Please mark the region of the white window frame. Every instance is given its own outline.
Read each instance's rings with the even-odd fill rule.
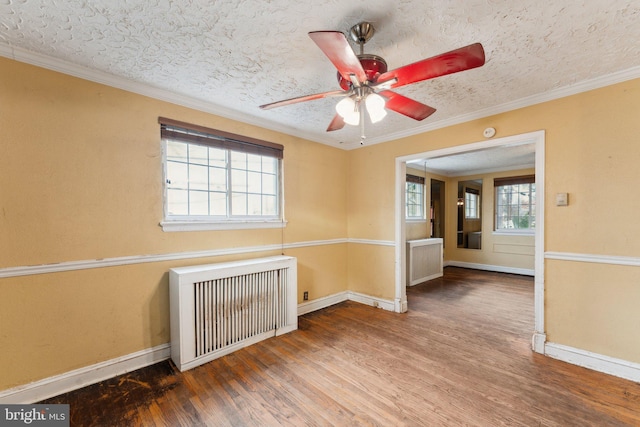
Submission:
[[[232,147],[212,147],[226,151],[225,169],[227,178],[226,183],[227,212],[223,215],[169,215],[169,208],[167,166],[168,162],[167,145],[168,140],[186,144],[201,145],[190,141],[184,141],[179,138],[162,137],[163,187],[163,219],[160,223],[164,231],[196,231],[242,229],[282,228],[286,226],[284,219],[284,209],[282,159],[268,154],[261,154],[262,156],[276,159],[276,205],[276,215],[234,215],[230,212],[233,193],[231,177],[232,173],[231,152],[243,152]],[[160,118],[161,124],[174,122],[170,120]],[[207,133],[207,137],[215,137],[215,130],[211,130],[211,134]],[[223,133],[222,139],[230,134]],[[196,127],[198,134],[202,131]],[[212,190],[206,190],[210,195]],[[177,122],[179,126],[184,124]]]
[[[531,222],[529,219],[529,224],[528,228],[497,228],[500,222],[498,218],[499,210],[498,206],[499,202],[499,188],[509,185],[528,185],[529,203],[529,212],[528,217],[531,218],[532,213],[535,216],[536,211],[535,206],[537,195],[535,187],[535,182],[531,176],[521,178],[522,182],[518,182],[519,177],[505,178],[503,179],[511,179],[512,183],[501,184],[498,182],[494,182],[494,192],[495,196],[494,209],[494,226],[493,235],[535,235],[535,220],[533,228],[531,226]],[[532,187],[533,185],[533,192],[535,195],[532,201],[531,197]]]
[[[425,187],[424,178],[422,178],[422,182],[413,182],[409,181],[409,175],[407,175],[407,179],[405,185],[405,219],[408,221],[426,221],[425,198]],[[409,193],[417,194],[419,198],[419,202],[411,205],[416,206],[420,206],[420,211],[419,215],[415,216],[410,216],[409,213],[410,212],[409,205]],[[419,186],[420,192],[409,192],[409,184],[415,184]],[[420,176],[415,178],[421,178]]]
[[[474,220],[480,219],[480,194],[469,192],[465,190],[464,198],[464,205],[465,219]]]

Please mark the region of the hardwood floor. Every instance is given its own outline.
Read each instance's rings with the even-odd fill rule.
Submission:
[[[448,267],[444,277],[408,289],[409,313],[392,313],[353,302],[346,302],[300,317],[298,331],[259,343],[181,374],[167,361],[45,401],[70,404],[72,426],[146,426],[263,426],[280,425],[303,426],[351,426],[356,425],[405,426],[599,426],[640,425],[640,384],[570,365],[532,352],[530,346],[533,327],[533,279],[526,277]]]

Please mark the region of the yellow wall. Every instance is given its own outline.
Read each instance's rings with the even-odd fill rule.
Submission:
[[[534,256],[535,244],[533,235],[528,236],[520,235],[516,236],[496,235],[492,233],[494,226],[494,206],[495,192],[493,182],[495,178],[526,175],[534,174],[534,169],[490,173],[478,175],[449,178],[446,184],[447,188],[447,207],[449,207],[447,218],[447,230],[444,255],[445,261],[457,261],[469,263],[529,270],[533,271],[535,258]],[[482,212],[481,216],[482,228],[482,241],[480,250],[474,249],[458,248],[456,231],[457,217],[456,209],[458,181],[466,181],[482,179],[482,189],[481,196]]]
[[[640,256],[640,223],[637,219],[637,207],[628,189],[640,180],[640,146],[637,141],[640,130],[640,78],[580,94],[378,145],[350,151],[349,195],[348,216],[350,236],[366,239],[394,240],[394,158],[484,140],[482,133],[486,127],[496,127],[498,138],[540,130],[546,131],[545,180],[545,251],[598,255],[605,259],[609,256],[627,256],[636,259]],[[545,284],[545,322],[549,341],[640,364],[640,342],[637,338],[637,327],[640,322],[639,297],[632,283],[640,284],[640,268],[608,264],[594,265],[586,263],[547,260]],[[370,268],[376,271],[370,277],[385,280],[394,275],[395,259],[389,254],[383,258],[370,254],[378,262]],[[362,256],[357,260],[350,252],[349,287],[360,280],[352,273],[365,269],[352,262],[366,262],[369,258]],[[569,192],[569,207],[554,206],[555,193]],[[371,283],[389,297],[393,296],[393,284]],[[583,263],[588,270],[597,269],[599,274],[573,274]],[[604,322],[584,322],[596,312]],[[374,250],[380,254],[388,252],[387,247],[377,246]],[[604,291],[605,285],[608,298],[599,298]],[[581,298],[568,298],[575,293]]]
[[[395,249],[387,243],[395,240],[395,157],[479,141],[486,126],[496,127],[499,137],[545,129],[546,133],[545,251],[636,257],[640,255],[640,224],[629,186],[639,181],[640,79],[382,144],[345,151],[0,58],[0,123],[2,131],[0,138],[0,268],[123,257],[306,243],[284,252],[299,258],[299,291],[308,290],[312,299],[348,290],[393,300],[395,293]],[[0,279],[0,390],[37,380],[169,342],[167,271],[170,267],[279,253],[278,251],[98,268]],[[283,144],[287,227],[283,230],[184,232],[166,233],[157,225],[162,218],[162,175],[158,115]],[[546,260],[545,322],[549,341],[640,363],[638,267]],[[553,201],[557,192],[569,192],[569,207],[555,207]]]
[[[173,267],[279,254],[280,250],[224,256],[225,249],[303,244],[283,252],[298,257],[299,302],[305,289],[313,299],[347,290],[347,176],[348,154],[342,150],[315,143],[5,59],[0,59],[0,153],[0,269],[7,268],[102,259],[217,250],[223,256],[148,263],[0,278],[0,391],[169,342],[168,293],[168,269]],[[162,167],[159,116],[170,118],[283,144],[287,227],[283,229],[187,232],[163,232],[159,224],[162,219]]]

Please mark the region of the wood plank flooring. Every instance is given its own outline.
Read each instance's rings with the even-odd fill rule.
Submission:
[[[447,267],[444,277],[408,289],[409,313],[392,313],[353,302],[346,302],[300,317],[298,331],[262,342],[182,374],[168,361],[50,399],[46,403],[70,403],[72,426],[370,426],[640,426],[640,384],[571,365],[531,352],[530,344],[533,328],[533,279],[527,277]]]

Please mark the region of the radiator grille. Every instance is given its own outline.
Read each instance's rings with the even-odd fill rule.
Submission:
[[[287,303],[286,299],[287,275],[281,270],[267,271],[194,283],[194,293],[195,309],[194,313],[196,357],[200,356],[247,339],[259,334],[279,328],[287,322]]]
[[[419,283],[439,277],[443,276],[442,239],[438,238],[415,240],[407,242],[407,285],[412,286]]]
[[[268,338],[297,330],[297,258],[286,256],[269,257],[222,263],[173,268],[169,272],[171,335],[171,357],[179,370],[184,371]]]

